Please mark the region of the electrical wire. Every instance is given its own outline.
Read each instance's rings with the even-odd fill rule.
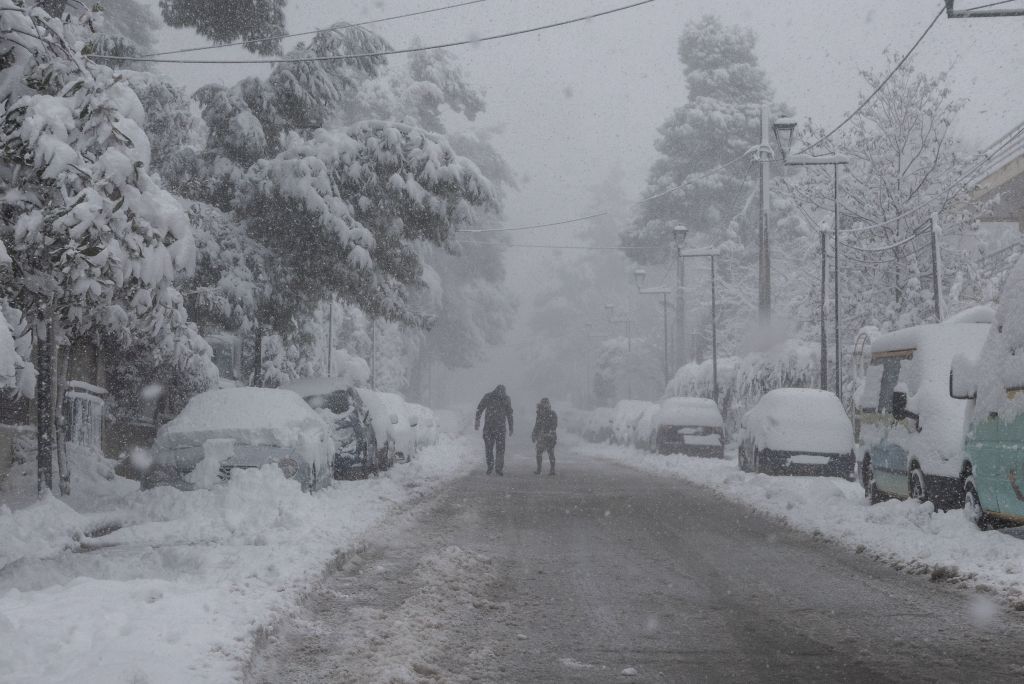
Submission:
[[[475,44],[561,27],[636,8],[654,2],[654,0],[639,0],[630,4],[590,14],[539,26],[480,37],[445,43],[357,54],[296,58],[263,58],[218,60],[196,59],[171,59],[156,57],[135,57],[119,55],[91,54],[87,58],[129,62],[190,64],[271,64],[313,62],[327,62],[370,58],[404,54]]]
[[[140,57],[156,57],[224,48],[234,46],[242,46],[269,41],[318,34],[333,31],[334,27],[324,29],[320,29],[294,33],[284,33],[256,39],[179,49],[145,54]],[[434,8],[352,23],[345,24],[343,28],[353,28],[400,19],[444,11],[481,3],[489,0],[468,0],[466,1]]]
[[[610,215],[612,211],[607,210],[593,214],[551,222],[511,227],[480,229],[459,229],[458,233],[480,233],[509,232],[554,227],[586,221]],[[627,204],[624,206],[636,206],[662,197],[689,185],[700,179],[711,175],[727,168],[746,157],[747,151],[735,158],[709,170],[687,178],[684,182],[661,191],[655,194]]]
[[[960,184],[975,173],[994,157],[1000,153],[1024,134],[1024,123],[1012,133],[1006,136],[998,147],[986,154],[952,182],[942,190],[940,194],[944,194],[953,190]],[[851,234],[864,232],[889,225],[932,205],[934,200],[920,203],[891,218],[878,222],[839,230],[841,234]],[[782,176],[784,183],[790,190],[789,198],[800,206],[801,200],[787,180]],[[842,212],[849,218],[858,218],[858,216],[847,209]]]
[[[581,250],[604,251],[638,251],[645,250],[666,249],[666,245],[624,246],[604,246],[582,245],[550,245],[535,243],[531,244],[525,243],[508,243],[464,240],[456,238],[456,242],[460,244],[483,245],[492,245],[501,247],[524,248],[532,248],[558,250]]]
[[[904,65],[945,12],[944,6],[935,16],[924,31],[891,71],[868,96],[856,108],[837,125],[827,133],[814,142],[805,147],[796,154],[802,154],[815,147],[831,137],[863,110],[866,106],[884,87]]]
[[[897,242],[885,245],[866,247],[862,247],[849,243],[841,243],[841,246],[861,252],[872,253],[886,251],[891,249],[895,249],[908,243],[929,232],[923,228],[930,223],[930,219],[925,221],[917,227],[911,235]]]
[[[1012,2],[1017,2],[1020,0],[1000,0],[998,1],[985,4],[961,10],[956,10],[957,12],[964,13],[969,13],[984,9],[998,6],[1008,4]]]

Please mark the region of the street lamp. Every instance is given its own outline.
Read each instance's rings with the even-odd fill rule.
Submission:
[[[670,379],[669,372],[669,357],[668,318],[668,295],[671,294],[671,289],[667,288],[653,289],[643,289],[643,285],[646,279],[647,273],[644,269],[638,268],[633,272],[634,281],[639,294],[662,295],[663,317],[663,369],[666,387]]]
[[[835,393],[842,401],[842,385],[839,294],[839,216],[838,193],[838,166],[849,164],[849,158],[844,155],[827,155],[815,156],[803,154],[795,155],[788,155],[796,126],[796,121],[790,118],[780,118],[775,121],[773,128],[776,139],[782,152],[784,164],[788,166],[814,166],[829,165],[833,166],[834,242],[834,308],[835,330]],[[821,322],[821,369],[820,373],[822,389],[827,389],[827,347],[825,326],[826,256],[826,231],[820,231],[822,265],[820,310]]]
[[[678,225],[673,228],[673,237],[675,249],[677,266],[676,273],[677,282],[676,303],[676,360],[677,366],[685,365],[688,359],[686,351],[685,322],[685,279],[684,262],[680,256],[684,242],[688,234],[688,227]]]
[[[710,276],[711,286],[712,345],[712,371],[713,375],[712,382],[713,399],[717,405],[719,401],[718,368],[717,341],[717,318],[715,264],[715,257],[719,256],[719,250],[717,249],[678,251],[678,256],[680,263],[686,258],[710,258],[711,270]]]

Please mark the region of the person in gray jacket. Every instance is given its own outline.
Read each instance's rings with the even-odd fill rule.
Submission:
[[[545,397],[538,403],[536,418],[531,438],[536,446],[536,452],[537,468],[534,474],[542,474],[543,455],[546,450],[549,457],[550,466],[549,475],[555,475],[555,459],[553,451],[557,441],[556,431],[558,422],[557,415],[553,410],[549,399]]]

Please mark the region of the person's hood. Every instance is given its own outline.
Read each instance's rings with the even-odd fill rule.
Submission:
[[[498,384],[493,393],[494,395],[500,398],[507,396],[506,389],[504,385]]]

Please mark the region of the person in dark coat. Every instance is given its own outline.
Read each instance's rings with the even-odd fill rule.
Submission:
[[[543,453],[547,451],[549,457],[550,467],[549,475],[555,475],[555,459],[553,451],[557,440],[556,434],[558,421],[557,414],[553,411],[549,398],[543,398],[537,406],[536,419],[531,438],[536,446],[536,452],[537,468],[534,474],[542,474]]]
[[[511,402],[504,385],[498,385],[493,391],[485,394],[478,405],[475,416],[475,429],[479,431],[481,415],[484,415],[484,424],[483,435],[488,476],[495,471],[499,476],[503,474],[506,430],[507,421],[508,436],[513,435],[513,412]]]

